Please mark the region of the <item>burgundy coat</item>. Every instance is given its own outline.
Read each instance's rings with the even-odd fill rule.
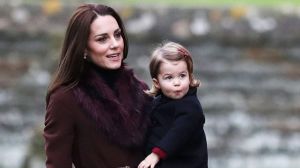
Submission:
[[[46,163],[46,168],[71,168],[73,163],[76,168],[113,168],[129,166],[135,168],[143,158],[142,151],[147,124],[147,119],[146,108],[151,99],[144,94],[145,85],[134,77],[133,72],[124,68],[116,82],[116,86],[120,86],[113,92],[97,74],[94,70],[89,70],[80,84],[72,89],[66,90],[62,87],[52,93],[47,106],[46,111],[44,134],[45,140],[45,149],[47,158]],[[138,104],[133,106],[134,102]],[[116,95],[111,93],[117,93]]]

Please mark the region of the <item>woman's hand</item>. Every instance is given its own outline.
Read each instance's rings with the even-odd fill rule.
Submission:
[[[155,166],[159,161],[159,156],[157,154],[153,153],[149,154],[138,166],[138,168],[147,168],[151,167],[149,168],[154,168]]]

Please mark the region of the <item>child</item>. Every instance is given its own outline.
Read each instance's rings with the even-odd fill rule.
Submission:
[[[151,114],[152,123],[148,133],[148,137],[146,145],[146,151],[149,155],[139,164],[138,168],[158,167],[161,168],[207,168],[208,157],[207,156],[207,145],[205,133],[203,127],[205,120],[201,105],[197,97],[197,88],[201,82],[193,78],[193,63],[189,51],[179,44],[172,42],[167,42],[153,52],[150,63],[150,73],[153,80],[153,86],[147,93],[155,97]]]

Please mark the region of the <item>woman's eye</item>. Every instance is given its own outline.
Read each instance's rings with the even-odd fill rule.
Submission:
[[[119,39],[119,38],[123,37],[122,36],[121,32],[117,32],[116,34],[115,32],[115,38]]]
[[[96,41],[100,42],[104,42],[108,39],[106,37],[102,37],[100,39],[99,37]]]

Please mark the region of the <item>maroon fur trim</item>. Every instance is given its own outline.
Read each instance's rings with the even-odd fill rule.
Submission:
[[[144,138],[148,122],[148,115],[146,111],[150,109],[151,98],[142,91],[146,89],[146,85],[137,79],[134,75],[132,71],[123,67],[117,77],[115,86],[117,86],[114,91],[108,86],[106,84],[97,72],[91,68],[85,73],[83,79],[79,82],[78,86],[74,88],[73,92],[77,101],[78,101],[84,112],[96,123],[98,130],[109,138],[113,142],[121,146],[130,147],[140,146],[144,142]]]

